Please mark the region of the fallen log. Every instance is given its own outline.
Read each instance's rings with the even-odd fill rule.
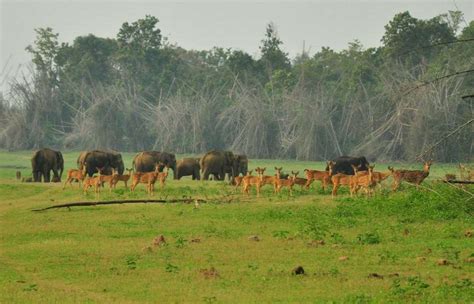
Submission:
[[[96,201],[74,202],[68,203],[50,206],[45,208],[38,209],[34,209],[31,211],[43,211],[51,209],[65,208],[87,206],[107,205],[116,204],[121,204],[152,203],[193,203],[197,204],[206,202],[206,200],[198,199],[187,198],[185,199],[172,199],[168,200],[162,199],[140,199],[136,200],[132,199],[119,200],[103,201]]]
[[[444,183],[448,183],[461,184],[474,184],[474,181],[458,180],[443,180]]]

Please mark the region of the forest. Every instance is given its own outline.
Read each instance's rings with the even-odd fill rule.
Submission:
[[[258,58],[241,50],[216,47],[210,50],[185,50],[162,35],[158,18],[148,15],[136,21],[122,23],[115,38],[101,38],[92,34],[76,37],[72,43],[60,42],[60,35],[51,28],[35,28],[36,40],[24,50],[32,55],[31,75],[11,79],[7,90],[0,95],[0,149],[22,150],[46,147],[69,150],[106,149],[121,151],[157,150],[178,153],[202,153],[212,149],[227,149],[256,158],[271,158],[309,160],[326,160],[342,155],[364,155],[371,161],[392,160],[413,161],[444,136],[473,118],[474,71],[474,21],[466,22],[461,11],[451,11],[430,19],[418,19],[405,12],[396,14],[386,26],[380,47],[365,48],[357,39],[349,43],[346,49],[338,51],[325,47],[312,54],[305,50],[293,58],[289,56],[274,24],[270,23],[263,29]],[[443,162],[472,161],[474,123],[461,129],[424,156]]]

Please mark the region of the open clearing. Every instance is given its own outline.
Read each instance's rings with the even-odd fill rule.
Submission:
[[[285,189],[277,197],[267,185],[260,199],[244,196],[224,182],[182,180],[176,181],[169,179],[164,190],[157,188],[154,198],[200,198],[209,200],[197,207],[193,204],[147,204],[82,207],[34,212],[30,210],[64,202],[94,200],[94,194],[83,195],[76,184],[63,190],[60,184],[21,183],[14,180],[15,171],[20,170],[24,176],[29,176],[31,152],[0,152],[0,303],[50,302],[217,302],[320,302],[331,301],[356,303],[385,302],[474,302],[473,269],[474,243],[468,232],[473,230],[474,200],[467,194],[435,180],[450,172],[458,173],[454,165],[434,164],[428,180],[424,182],[421,191],[405,184],[401,192],[389,193],[390,177],[385,183],[385,188],[368,201],[364,196],[351,199],[343,189],[339,198],[332,200],[329,193],[322,193],[319,183],[308,192],[296,187],[292,198]],[[301,176],[304,168],[323,169],[323,163],[270,160],[252,160],[248,168],[283,166],[285,171],[299,170]],[[120,184],[114,192],[102,191],[100,199],[148,198],[142,184],[133,195]],[[75,168],[77,152],[64,153],[66,169]],[[290,271],[298,265],[304,268],[306,275],[292,275]],[[164,236],[166,244],[154,247],[153,240],[160,235]],[[125,166],[130,167],[133,154],[124,153]],[[387,164],[376,164],[376,170],[386,171]],[[420,169],[420,165],[404,166]]]

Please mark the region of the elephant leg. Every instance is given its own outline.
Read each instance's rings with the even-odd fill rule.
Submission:
[[[53,176],[54,182],[60,182],[60,177],[56,168],[53,168]]]
[[[203,172],[203,180],[209,180],[209,171],[205,169]]]
[[[44,175],[44,182],[48,182],[49,184],[50,180],[50,170],[45,170]]]
[[[39,172],[37,171],[33,171],[33,180],[34,182],[38,182]]]

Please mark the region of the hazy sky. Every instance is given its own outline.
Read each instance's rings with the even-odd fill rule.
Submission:
[[[414,17],[427,19],[457,8],[463,12],[467,23],[474,19],[474,0],[396,1],[375,0],[367,1],[247,1],[182,1],[176,2],[160,1],[22,1],[0,0],[0,73],[12,75],[18,65],[28,63],[31,57],[24,50],[27,45],[33,43],[35,37],[34,28],[43,27],[51,27],[60,34],[59,38],[61,42],[71,42],[75,37],[91,33],[101,37],[115,37],[122,23],[126,21],[132,22],[149,14],[160,18],[159,27],[170,40],[187,49],[209,49],[214,46],[229,47],[244,50],[258,57],[258,48],[268,22],[274,22],[284,43],[284,48],[292,56],[302,51],[303,41],[312,54],[325,45],[337,50],[344,49],[351,40],[359,39],[365,47],[379,46],[384,32],[384,27],[396,13],[408,10]]]

